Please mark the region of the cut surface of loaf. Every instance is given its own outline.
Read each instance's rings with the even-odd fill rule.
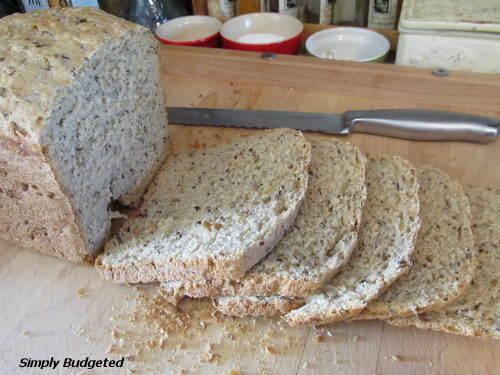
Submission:
[[[344,319],[365,307],[370,300],[377,297],[382,291],[410,268],[410,258],[419,224],[418,186],[412,166],[402,158],[383,156],[369,157],[366,167],[366,182],[368,195],[365,202],[357,246],[348,262],[341,267],[339,273],[310,296],[298,299],[275,296],[265,297],[219,297],[214,302],[214,306],[224,313],[230,313],[238,315],[257,315],[263,311],[268,315],[285,315],[284,319],[293,325],[322,324]],[[293,309],[300,302],[301,308]]]
[[[128,283],[215,278],[239,278],[273,248],[293,222],[304,197],[308,180],[308,168],[311,158],[310,145],[300,132],[289,129],[277,129],[238,139],[234,142],[175,156],[161,170],[147,194],[139,217],[128,221],[120,231],[118,237],[108,243],[104,253],[96,260],[96,265],[103,278],[116,282]]]
[[[392,317],[409,316],[437,309],[455,300],[464,290],[471,281],[475,267],[473,240],[470,224],[470,210],[467,198],[464,193],[462,187],[443,172],[433,167],[418,167],[417,176],[420,186],[420,216],[422,221],[413,258],[414,265],[409,273],[401,278],[395,283],[377,300],[369,304],[356,319],[387,319]]]
[[[356,241],[363,204],[366,197],[365,180],[365,158],[357,148],[324,136],[307,136],[312,148],[312,158],[309,170],[309,184],[304,201],[293,225],[274,249],[239,280],[205,280],[186,282],[171,282],[162,284],[157,290],[173,304],[185,295],[198,298],[220,295],[267,295],[276,294],[288,296],[296,296],[309,294],[330,278],[349,257]]]
[[[91,260],[107,238],[113,214],[107,207],[111,202],[118,199],[127,204],[136,202],[164,159],[167,135],[163,92],[160,86],[158,43],[148,29],[115,17],[95,8],[53,8],[43,11],[7,16],[0,20],[0,203],[2,210],[0,220],[0,236],[22,246],[77,262]]]
[[[452,303],[437,310],[412,317],[388,319],[389,323],[398,326],[413,326],[424,329],[430,329],[483,338],[500,338],[500,285],[498,281],[498,271],[500,267],[500,253],[498,247],[500,243],[500,189],[466,188],[465,192],[468,198],[472,215],[472,230],[475,242],[474,247],[477,264],[475,276],[462,295]]]

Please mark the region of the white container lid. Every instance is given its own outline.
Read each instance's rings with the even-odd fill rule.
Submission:
[[[470,31],[500,33],[500,0],[404,0],[399,23],[400,28],[409,29],[444,30]]]

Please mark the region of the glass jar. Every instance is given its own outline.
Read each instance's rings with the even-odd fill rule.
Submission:
[[[368,12],[369,0],[335,0],[333,8],[333,24],[336,25],[346,26],[363,27],[367,27]]]

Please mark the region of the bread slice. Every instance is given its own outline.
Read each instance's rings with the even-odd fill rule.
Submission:
[[[422,223],[416,246],[416,250],[413,257],[414,265],[411,271],[401,278],[378,299],[370,304],[356,319],[387,319],[393,317],[409,316],[432,310],[438,309],[456,299],[464,290],[471,281],[475,267],[472,232],[470,226],[470,210],[468,202],[461,186],[440,170],[430,167],[422,167],[417,169],[417,175],[420,185],[420,201],[421,207],[420,214]]]
[[[115,199],[127,204],[137,202],[165,158],[167,139],[167,121],[159,69],[159,44],[147,29],[94,8],[52,8],[44,11],[10,15],[0,20],[0,236],[21,246],[76,262],[92,261],[107,239],[114,213],[107,207]]]
[[[498,272],[500,265],[500,255],[498,248],[500,241],[500,189],[466,188],[465,192],[468,198],[471,209],[473,226],[472,230],[475,242],[474,248],[477,261],[476,273],[471,283],[457,300],[437,310],[412,317],[388,319],[389,323],[398,326],[415,326],[419,328],[430,329],[469,336],[500,339],[500,285],[498,281]]]
[[[397,157],[375,156],[369,158],[366,169],[366,182],[368,193],[363,212],[358,244],[351,258],[340,270],[339,274],[328,281],[325,285],[312,295],[301,299],[274,296],[268,297],[238,297],[220,297],[213,303],[221,312],[239,315],[254,315],[264,312],[268,315],[285,315],[284,319],[292,325],[319,324],[340,320],[358,312],[372,299],[377,297],[382,291],[410,268],[411,264],[410,258],[419,224],[418,186],[412,166],[406,161]],[[302,308],[292,309],[298,303],[302,304]]]
[[[356,241],[363,204],[366,197],[365,181],[365,158],[357,148],[326,136],[307,136],[312,148],[312,159],[309,171],[309,186],[295,222],[290,230],[270,253],[241,278],[237,280],[222,279],[164,283],[157,290],[174,305],[185,295],[196,298],[211,297],[218,295],[266,295],[277,294],[287,296],[297,296],[309,294],[330,278],[349,257]]]
[[[273,248],[293,222],[305,195],[308,179],[308,168],[311,157],[310,145],[299,131],[288,129],[278,129],[271,131],[261,131],[256,135],[239,139],[234,142],[173,157],[160,172],[145,199],[140,216],[127,222],[114,240],[107,244],[105,252],[95,260],[97,268],[104,278],[119,283],[128,283],[217,278],[238,279]]]

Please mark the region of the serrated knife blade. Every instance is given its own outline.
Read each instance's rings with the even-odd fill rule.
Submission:
[[[304,131],[321,132],[346,135],[353,132],[369,133],[398,138],[427,141],[465,141],[483,143],[488,143],[494,141],[498,133],[500,119],[463,113],[418,109],[390,109],[355,111],[350,111],[340,114],[330,113],[280,111],[225,109],[182,107],[167,107],[169,123],[174,124],[214,126],[226,126],[256,128],[291,128]]]

